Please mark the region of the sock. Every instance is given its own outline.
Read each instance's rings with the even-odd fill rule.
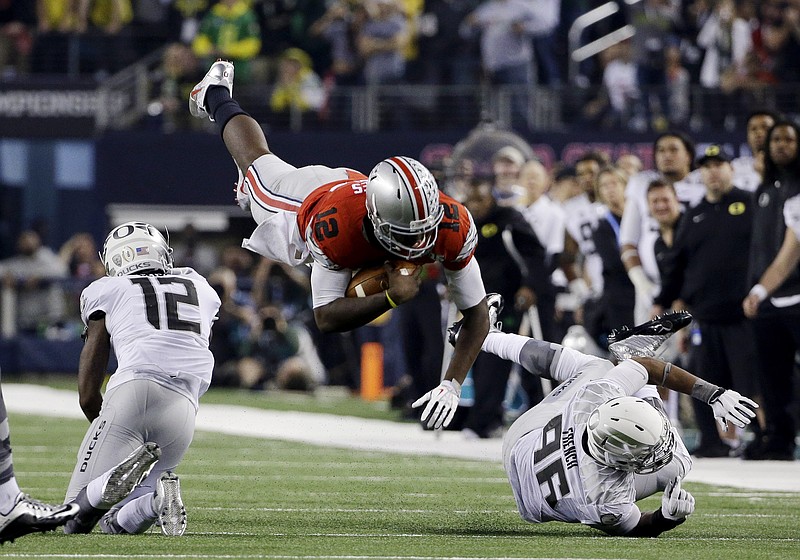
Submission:
[[[0,484],[0,512],[4,513],[8,513],[13,507],[16,504],[17,498],[21,491],[16,480],[13,476],[12,478]]]
[[[482,346],[482,350],[488,353],[493,354],[503,359],[511,361],[520,365],[520,354],[525,344],[532,339],[517,334],[507,333],[489,332]]]
[[[231,96],[227,89],[223,86],[211,86],[206,93],[205,101],[207,112],[211,115],[218,126],[221,134],[225,126],[230,119],[237,115],[245,115],[249,116]]]
[[[111,470],[90,481],[86,488],[86,493],[87,499],[92,507],[103,509],[108,509],[115,504],[104,504],[102,498],[102,491],[111,474]]]
[[[117,514],[117,524],[128,533],[135,534],[142,533],[152,526],[158,515],[153,506],[153,494],[145,494],[127,503],[121,508]]]

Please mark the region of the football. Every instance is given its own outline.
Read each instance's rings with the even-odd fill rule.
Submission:
[[[376,294],[388,289],[388,277],[383,265],[373,267],[363,268],[357,271],[353,276],[346,290],[346,297],[365,297]],[[391,262],[394,266],[400,268],[403,275],[414,275],[419,267],[413,263],[408,261],[399,260]]]

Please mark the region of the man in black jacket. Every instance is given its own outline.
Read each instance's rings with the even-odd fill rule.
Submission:
[[[662,290],[655,300],[659,313],[679,299],[689,307],[698,325],[700,340],[694,340],[694,367],[708,377],[712,383],[729,385],[746,394],[753,394],[756,380],[754,369],[758,362],[751,324],[744,316],[741,301],[747,290],[748,249],[752,230],[753,200],[751,194],[733,186],[733,169],[728,156],[719,145],[710,145],[699,159],[698,164],[706,191],[704,198],[695,206],[687,211],[677,230],[672,248],[662,262]],[[692,454],[698,457],[727,457],[731,448],[720,439],[712,414],[701,407],[695,407],[694,412],[701,435],[700,445]]]
[[[507,303],[499,318],[509,332],[518,331],[522,316],[533,304],[537,304],[542,314],[546,308],[551,314],[554,307],[555,291],[549,279],[553,269],[548,266],[545,251],[528,222],[521,213],[510,207],[499,206],[493,196],[490,182],[478,180],[470,186],[465,204],[472,215],[478,232],[476,258],[483,258],[481,266],[484,285],[488,291],[501,294]],[[475,392],[475,402],[465,420],[464,428],[472,431],[464,434],[483,438],[498,435],[503,425],[503,413],[502,404],[511,367],[511,363],[489,354],[480,353],[472,369]],[[537,402],[542,396],[531,395],[529,390],[529,397]]]

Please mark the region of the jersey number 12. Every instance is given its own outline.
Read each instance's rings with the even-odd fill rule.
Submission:
[[[166,328],[170,330],[193,332],[199,334],[201,330],[200,323],[178,318],[178,303],[199,307],[197,291],[193,283],[189,279],[170,277],[139,277],[130,280],[140,287],[144,296],[147,320],[155,329],[161,329],[161,319],[159,295],[163,297],[163,303],[166,310],[167,323]],[[173,292],[161,291],[157,294],[156,287],[152,284],[153,280],[160,285],[179,284],[185,286],[186,294],[178,294]]]

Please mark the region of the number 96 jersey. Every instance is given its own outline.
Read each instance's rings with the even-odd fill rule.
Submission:
[[[98,312],[105,313],[105,325],[110,335],[118,365],[107,386],[107,390],[133,378],[147,377],[168,386],[190,398],[197,405],[197,401],[210,385],[214,359],[209,347],[211,329],[221,303],[218,295],[204,278],[191,268],[174,268],[171,274],[161,276],[147,275],[135,275],[100,278],[85,288],[81,295],[81,318],[87,326],[91,317]]]

